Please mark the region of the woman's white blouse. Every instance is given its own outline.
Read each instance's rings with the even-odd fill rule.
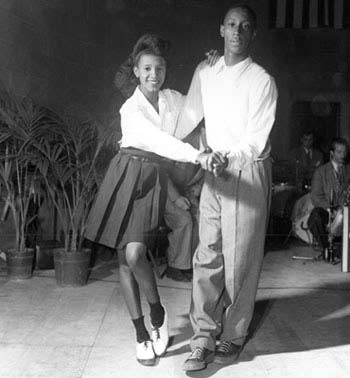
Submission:
[[[184,97],[177,91],[166,89],[159,92],[159,115],[148,101],[138,87],[137,87],[134,93],[120,108],[122,137],[120,147],[132,147],[155,153],[161,156],[174,160],[195,163],[200,151],[191,146],[190,144],[182,142],[174,137],[178,116],[184,102]]]

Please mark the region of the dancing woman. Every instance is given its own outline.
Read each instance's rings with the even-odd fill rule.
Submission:
[[[152,248],[157,230],[164,208],[167,190],[167,179],[160,163],[163,157],[178,161],[198,163],[205,169],[213,171],[216,164],[221,165],[225,163],[225,159],[218,153],[204,153],[162,131],[176,128],[176,122],[183,103],[183,95],[173,90],[161,90],[166,74],[166,61],[167,45],[161,37],[145,35],[138,40],[133,50],[133,72],[139,83],[133,94],[120,108],[122,137],[120,151],[112,160],[100,188],[89,216],[86,238],[96,242],[118,250],[118,256],[121,288],[136,332],[136,358],[142,365],[154,365],[156,356],[161,356],[165,353],[169,339],[167,312],[161,302],[152,268],[146,256],[147,250]],[[140,298],[140,289],[144,294],[150,306],[151,337],[145,325]]]

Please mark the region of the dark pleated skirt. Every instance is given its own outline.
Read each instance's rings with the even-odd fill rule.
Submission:
[[[120,249],[125,247],[128,242],[140,242],[146,244],[149,249],[153,247],[160,221],[163,217],[165,205],[167,188],[167,177],[160,163],[161,159],[158,155],[133,148],[123,148],[112,160],[97,194],[95,201],[89,214],[85,237],[94,242],[113,248]]]

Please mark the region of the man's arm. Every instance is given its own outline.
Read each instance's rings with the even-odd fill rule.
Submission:
[[[317,167],[322,165],[324,164],[324,160],[322,152],[316,149],[314,151],[315,154],[314,158],[315,162],[315,166]]]
[[[313,176],[311,186],[311,196],[312,204],[316,207],[321,207],[325,209],[329,209],[331,204],[330,204],[324,189],[323,182],[322,172],[320,169],[316,169]]]
[[[229,165],[231,168],[238,169],[242,169],[245,165],[250,164],[259,158],[266,148],[271,130],[275,120],[276,107],[278,94],[274,79],[270,76],[266,76],[255,85],[254,85],[249,96],[249,111],[246,131],[239,142],[228,151]]]
[[[199,73],[204,64],[199,64],[194,73],[191,84],[182,109],[179,115],[175,132],[175,137],[179,139],[183,139],[193,131],[197,126],[203,118],[204,114],[203,110],[201,90],[201,86]]]

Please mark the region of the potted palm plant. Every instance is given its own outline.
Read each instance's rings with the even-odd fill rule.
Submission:
[[[46,189],[51,201],[56,209],[64,243],[64,248],[56,249],[54,253],[54,260],[56,281],[59,286],[83,286],[87,281],[91,250],[83,247],[83,237],[86,226],[87,216],[97,189],[97,168],[98,158],[102,143],[98,138],[96,125],[89,121],[84,122],[74,118],[66,116],[62,119],[57,119],[55,144],[44,138],[40,148],[44,158],[39,167],[46,185]]]
[[[35,164],[39,155],[36,144],[42,138],[46,116],[45,109],[36,106],[30,99],[26,98],[19,100],[7,93],[2,92],[0,103],[0,196],[4,205],[2,213],[2,222],[6,219],[9,214],[12,219],[13,227],[15,234],[13,248],[6,250],[7,271],[10,278],[15,279],[23,279],[30,278],[32,274],[34,252],[33,229],[33,224],[36,218],[39,200],[41,176]]]

